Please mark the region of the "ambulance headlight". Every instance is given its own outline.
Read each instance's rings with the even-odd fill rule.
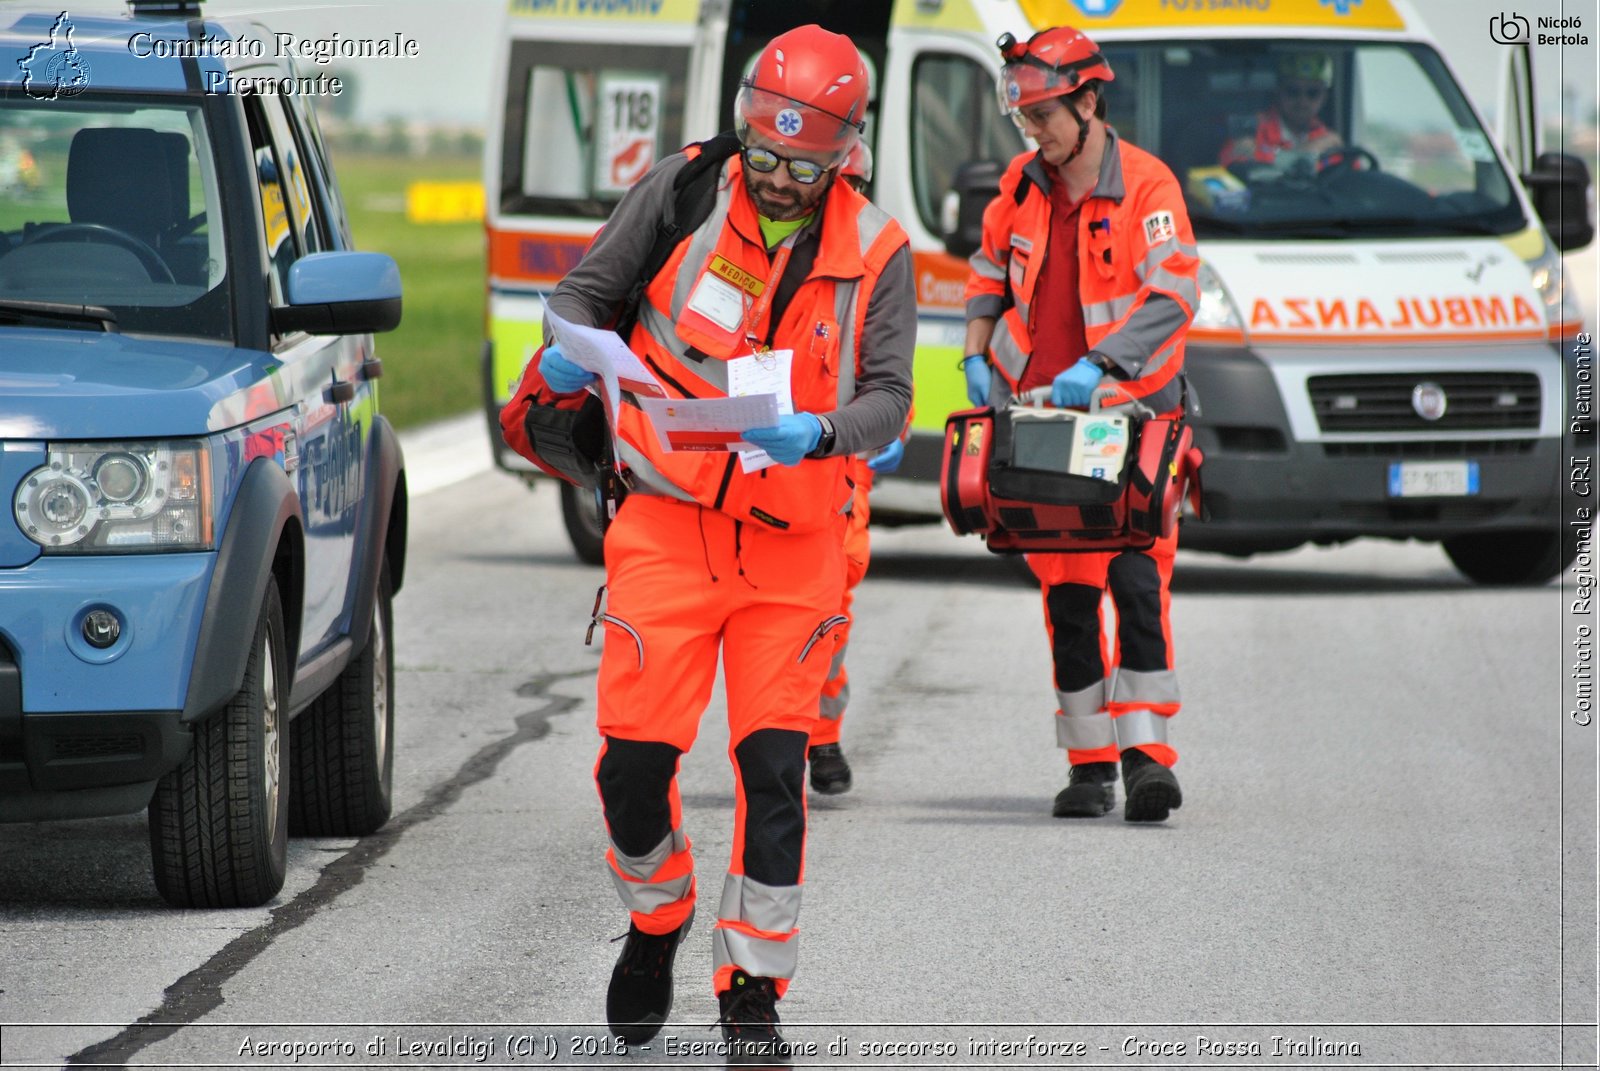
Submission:
[[[1532,285],[1539,295],[1544,307],[1547,324],[1553,327],[1564,325],[1569,333],[1577,332],[1582,322],[1582,315],[1571,290],[1566,284],[1565,265],[1559,253],[1550,242],[1546,242],[1540,255],[1528,262]]]
[[[213,529],[209,453],[205,444],[194,442],[51,443],[44,464],[23,477],[14,496],[13,509],[17,525],[29,539],[51,552],[92,554],[212,549]]]
[[[1199,301],[1193,324],[1195,328],[1215,330],[1230,330],[1243,331],[1243,321],[1237,306],[1218,274],[1206,262],[1201,262],[1198,272]]]

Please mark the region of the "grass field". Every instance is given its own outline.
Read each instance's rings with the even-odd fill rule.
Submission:
[[[407,427],[472,410],[481,404],[479,360],[483,339],[484,233],[481,222],[418,224],[408,222],[405,211],[406,188],[414,181],[475,181],[481,176],[480,161],[474,157],[421,159],[342,153],[336,145],[330,148],[358,249],[391,254],[400,267],[404,292],[404,313],[400,328],[377,339],[378,354],[385,360],[380,399],[384,413],[397,427]]]

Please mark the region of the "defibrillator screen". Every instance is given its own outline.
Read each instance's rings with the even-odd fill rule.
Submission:
[[[1069,473],[1074,435],[1074,420],[1015,420],[1011,428],[1011,467],[1064,474]]]

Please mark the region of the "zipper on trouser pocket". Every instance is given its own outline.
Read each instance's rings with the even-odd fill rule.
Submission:
[[[848,623],[848,618],[842,614],[831,616],[823,621],[813,632],[796,659],[797,663],[803,663],[813,648],[831,629]]]

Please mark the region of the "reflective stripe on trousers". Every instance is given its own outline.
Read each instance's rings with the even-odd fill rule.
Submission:
[[[797,927],[802,891],[800,885],[770,886],[744,875],[730,873],[725,881],[713,934],[713,989],[718,992],[730,987],[733,970],[739,969],[752,976],[772,978],[777,981],[780,995],[795,972],[798,958],[798,936]]]
[[[612,840],[607,858],[619,896],[636,924],[648,932],[664,933],[680,927],[692,911],[695,895],[695,885],[689,840],[680,829],[674,829],[654,850],[644,856],[628,856]]]
[[[1057,741],[1073,764],[1117,760],[1121,750],[1137,746],[1168,766],[1176,762],[1177,754],[1168,741],[1168,719],[1181,708],[1170,634],[1170,575],[1177,539],[1175,534],[1146,551],[1029,555],[1028,562],[1041,582],[1047,631],[1054,663]],[[1116,625],[1108,659],[1103,596],[1108,590],[1116,612]]]
[[[1097,752],[1116,747],[1116,740],[1111,717],[1105,708],[1105,681],[1098,680],[1074,692],[1056,691],[1059,708],[1056,714],[1056,734],[1058,746],[1068,750],[1070,754],[1076,752]],[[1088,759],[1076,761],[1101,761]]]

